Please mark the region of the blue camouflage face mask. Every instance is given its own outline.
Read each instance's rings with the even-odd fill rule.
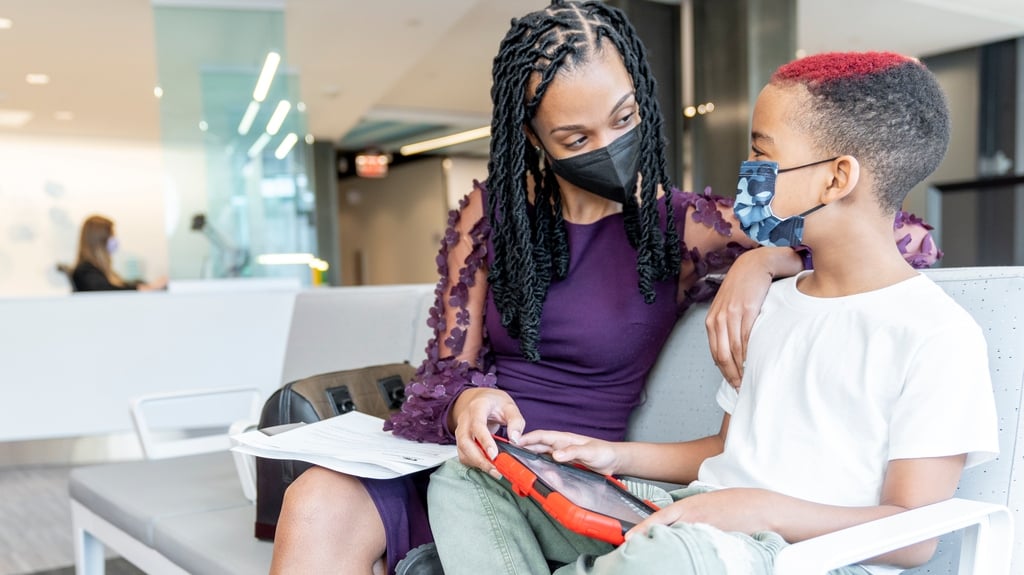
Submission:
[[[737,188],[737,194],[733,209],[743,231],[752,239],[764,246],[775,247],[794,247],[802,244],[805,217],[825,205],[821,204],[797,215],[781,219],[773,213],[770,205],[775,194],[777,174],[796,170],[835,160],[836,157],[795,167],[780,170],[776,161],[745,161],[741,163]]]

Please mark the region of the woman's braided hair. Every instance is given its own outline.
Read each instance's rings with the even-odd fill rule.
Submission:
[[[528,129],[548,86],[560,71],[583,66],[608,43],[617,50],[633,83],[640,114],[639,135],[641,142],[638,170],[642,177],[640,201],[627,192],[623,213],[628,240],[637,251],[638,288],[648,304],[655,300],[654,283],[678,275],[681,255],[670,196],[665,198],[666,224],[664,231],[660,227],[657,196],[659,188],[672,193],[667,173],[661,111],[656,96],[656,84],[648,64],[644,46],[622,12],[600,1],[573,2],[556,0],[547,8],[514,20],[493,62],[493,114],[488,175],[487,213],[492,225],[493,260],[488,276],[502,323],[511,337],[518,338],[523,356],[532,361],[539,361],[538,331],[542,309],[550,283],[567,276],[569,253],[559,188],[552,170],[541,170],[541,158],[527,139],[524,128]],[[527,176],[533,179],[534,200],[532,207],[528,205]],[[532,94],[528,92],[532,78],[536,84]]]

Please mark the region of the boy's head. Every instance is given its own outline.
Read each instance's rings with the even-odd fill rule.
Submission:
[[[861,168],[870,174],[873,191],[884,213],[892,214],[899,210],[908,192],[935,170],[946,152],[950,135],[949,114],[944,94],[933,75],[917,60],[894,53],[866,52],[862,53],[826,53],[803,58],[780,67],[772,77],[770,84],[791,94],[800,93],[803,101],[790,108],[789,123],[808,137],[817,155],[815,160],[847,155],[856,158]]]

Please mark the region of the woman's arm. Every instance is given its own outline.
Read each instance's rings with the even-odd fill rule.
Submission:
[[[796,249],[759,247],[741,231],[732,209],[732,200],[712,195],[709,188],[702,194],[675,191],[685,212],[682,234],[684,257],[680,272],[680,300],[683,310],[692,303],[713,300],[706,317],[709,345],[713,359],[728,382],[738,388],[742,379],[742,367],[746,352],[746,342],[772,280],[790,276],[813,266],[811,250],[802,246]],[[901,211],[894,218],[894,240],[906,260],[916,268],[928,267],[943,256],[928,232],[932,227],[913,214]],[[705,279],[708,274],[727,272],[720,284]]]
[[[488,351],[484,335],[484,311],[487,289],[486,251],[489,226],[484,214],[481,188],[477,188],[461,201],[459,210],[450,212],[448,226],[436,261],[440,277],[435,292],[435,301],[426,323],[435,331],[426,348],[427,356],[405,389],[406,399],[400,412],[393,415],[385,424],[385,429],[392,429],[396,435],[419,441],[451,443],[456,439],[448,428],[449,413],[457,397],[468,388],[493,388],[497,380],[488,361]]]

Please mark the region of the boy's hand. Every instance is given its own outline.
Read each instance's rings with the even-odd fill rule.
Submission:
[[[579,463],[601,474],[611,475],[621,468],[620,455],[617,450],[617,444],[572,433],[554,431],[536,430],[523,435],[518,444],[524,448],[536,453],[549,453],[555,461],[566,463]]]
[[[735,488],[718,490],[687,497],[661,509],[628,531],[625,535],[626,541],[635,535],[644,535],[652,525],[671,525],[682,522],[707,524],[727,532],[734,531],[749,534],[759,531],[771,529],[770,517],[773,510],[772,500],[776,494],[768,490],[745,488]]]

